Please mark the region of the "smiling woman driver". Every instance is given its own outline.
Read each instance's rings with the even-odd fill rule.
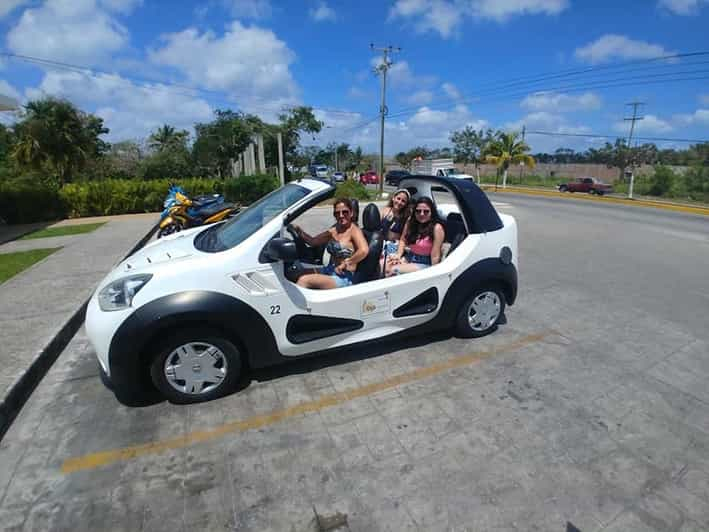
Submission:
[[[330,289],[348,286],[352,284],[353,276],[358,263],[368,255],[368,244],[360,228],[352,222],[353,204],[348,198],[341,198],[336,200],[333,213],[336,220],[336,225],[314,237],[307,234],[297,225],[293,226],[297,234],[307,243],[312,246],[320,246],[327,243],[327,249],[330,255],[330,263],[325,267],[309,271],[298,278],[297,284],[302,287],[317,289]]]

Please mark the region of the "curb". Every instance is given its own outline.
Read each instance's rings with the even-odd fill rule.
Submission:
[[[532,190],[521,188],[508,187],[503,190],[500,186],[495,190],[493,185],[482,185],[481,188],[487,192],[516,193],[537,196],[551,197],[569,200],[576,200],[593,201],[618,204],[661,209],[679,212],[709,216],[709,208],[659,202],[648,200],[636,200],[616,198],[606,196],[602,197],[581,193],[574,195],[571,194],[565,195],[559,192],[536,190]]]
[[[89,297],[62,327],[54,338],[37,354],[27,370],[16,380],[5,397],[0,400],[0,443],[16,417],[39,383],[46,374],[74,336],[84,321],[87,306],[91,296]],[[145,236],[143,236],[125,256],[122,260],[128,257],[144,246],[157,231],[159,223],[156,223]]]

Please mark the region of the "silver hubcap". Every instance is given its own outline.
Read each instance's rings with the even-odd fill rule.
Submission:
[[[211,344],[203,342],[192,342],[179,346],[166,357],[164,365],[164,374],[168,383],[176,390],[187,395],[199,395],[207,393],[218,387],[223,381],[226,376],[228,368],[226,356],[219,348]]]
[[[468,319],[470,327],[475,331],[480,332],[484,331],[493,326],[496,322],[500,314],[501,306],[501,302],[497,293],[489,290],[478,295],[471,303],[468,310]]]

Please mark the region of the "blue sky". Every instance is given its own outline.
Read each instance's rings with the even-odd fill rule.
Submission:
[[[445,146],[451,131],[468,125],[551,133],[627,135],[628,101],[645,101],[637,131],[640,136],[697,139],[709,139],[709,54],[662,61],[647,61],[661,56],[691,52],[709,52],[709,0],[415,0],[343,1],[209,0],[202,2],[154,0],[0,0],[1,51],[54,63],[0,56],[0,92],[23,101],[43,95],[65,96],[84,109],[102,116],[110,130],[109,140],[142,139],[164,122],[190,130],[195,122],[209,121],[217,108],[241,109],[272,120],[284,105],[311,104],[327,127],[315,138],[304,139],[306,143],[349,142],[372,152],[378,148],[380,79],[371,71],[381,57],[370,49],[370,44],[401,46],[389,71],[386,151],[389,155],[418,145]],[[562,137],[531,133],[526,137],[535,152],[563,147],[583,149],[606,141],[597,137]]]

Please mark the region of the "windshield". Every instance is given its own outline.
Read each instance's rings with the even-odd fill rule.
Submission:
[[[204,251],[222,251],[236,246],[260,229],[274,218],[309,194],[309,189],[299,185],[291,183],[274,191],[260,199],[242,211],[228,222],[211,231],[206,232],[204,239],[198,244],[198,248]]]

